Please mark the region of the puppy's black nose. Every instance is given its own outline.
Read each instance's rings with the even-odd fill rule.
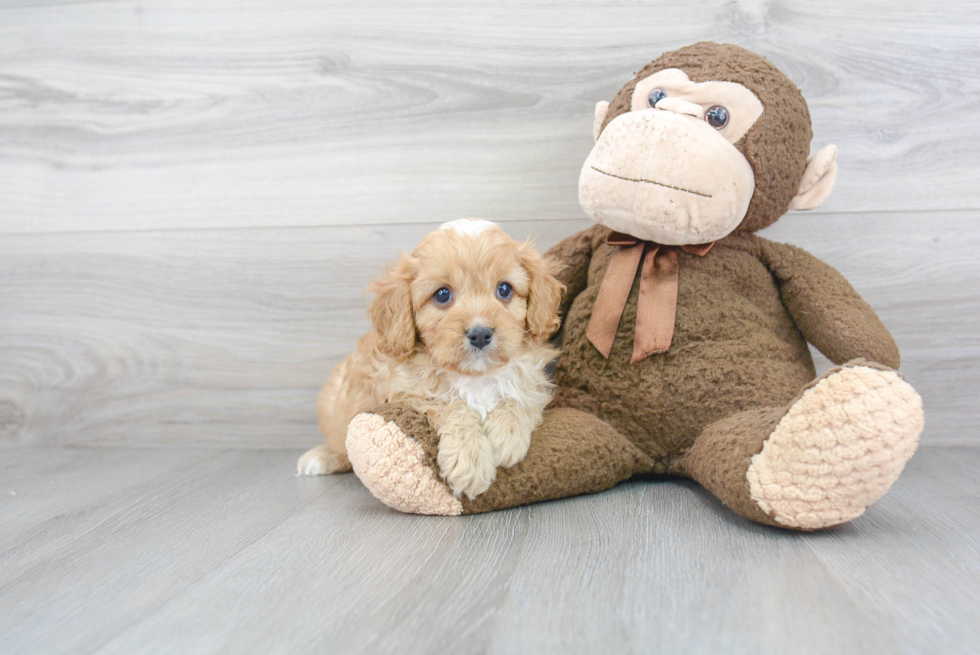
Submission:
[[[492,339],[493,331],[491,328],[483,326],[478,326],[468,330],[466,334],[471,345],[478,349],[482,349],[488,345]]]

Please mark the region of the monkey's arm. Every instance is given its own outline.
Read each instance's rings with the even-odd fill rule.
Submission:
[[[608,234],[608,229],[597,225],[566,238],[548,250],[544,256],[563,265],[562,270],[555,275],[566,287],[560,306],[560,314],[563,321],[574,300],[587,286],[589,265],[594,247],[600,235]]]
[[[771,242],[760,238],[763,256],[770,270],[778,280],[782,300],[804,337],[835,364],[840,364],[855,358],[864,358],[897,369],[900,363],[899,351],[892,337],[877,315],[838,271],[801,249],[790,245]]]

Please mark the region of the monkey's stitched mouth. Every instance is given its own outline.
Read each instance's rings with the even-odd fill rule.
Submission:
[[[595,166],[591,166],[592,169],[601,174],[626,181],[641,183],[646,183],[663,187],[707,198],[712,198],[711,195],[692,190],[687,189],[650,180],[630,178],[609,173],[599,169]]]

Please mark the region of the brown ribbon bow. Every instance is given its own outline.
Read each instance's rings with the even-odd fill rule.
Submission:
[[[638,267],[642,261],[641,276],[631,364],[655,353],[667,352],[673,337],[678,291],[678,249],[700,256],[705,256],[715,243],[699,245],[669,246],[641,240],[623,233],[612,233],[607,240],[608,245],[618,246],[601,284],[587,331],[587,337],[608,360],[616,334]]]

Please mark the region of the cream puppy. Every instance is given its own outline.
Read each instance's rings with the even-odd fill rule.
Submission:
[[[442,475],[457,495],[475,496],[485,491],[495,479],[497,466],[510,467],[525,458],[533,429],[539,424],[553,389],[544,369],[558,354],[547,343],[559,324],[558,309],[562,286],[552,274],[555,264],[548,262],[527,242],[517,243],[492,222],[475,219],[463,219],[447,223],[421,240],[411,255],[403,253],[387,274],[370,287],[376,295],[368,310],[373,328],[359,342],[356,350],[335,368],[318,398],[319,423],[327,442],[305,453],[298,462],[299,474],[315,475],[350,471],[344,440],[351,418],[381,403],[401,403],[426,414],[440,436],[437,459]]]

